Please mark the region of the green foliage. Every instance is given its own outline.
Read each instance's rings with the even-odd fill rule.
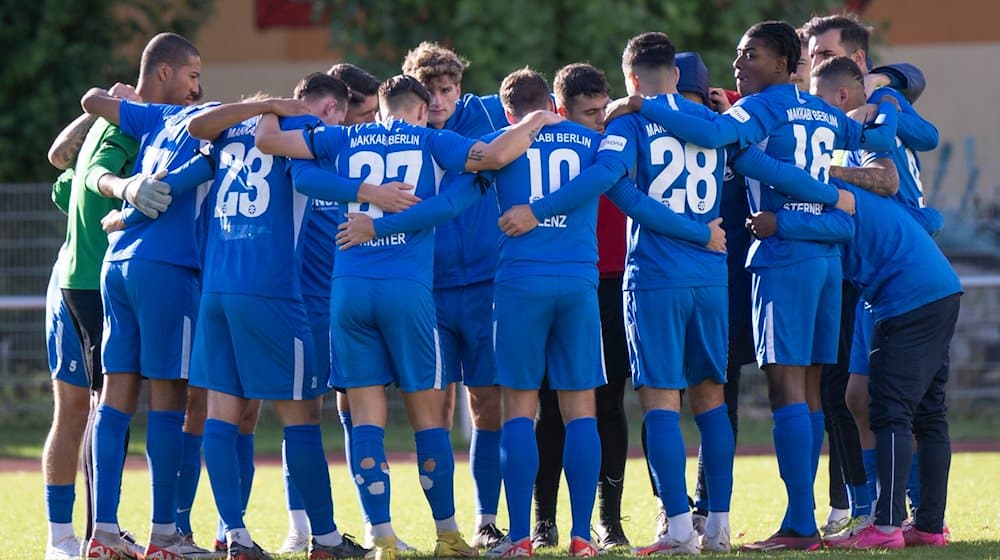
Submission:
[[[0,0],[0,20],[3,32],[0,36],[3,69],[0,76],[0,140],[0,182],[52,181],[58,174],[48,163],[45,155],[52,140],[63,126],[80,114],[79,99],[88,88],[95,85],[109,85],[115,81],[134,81],[141,47],[150,35],[167,30],[190,37],[211,8],[212,0]]]
[[[484,2],[480,0],[313,0],[315,15],[330,15],[332,43],[350,60],[383,78],[399,72],[403,55],[422,40],[432,40],[449,46],[472,62],[463,80],[463,90],[485,94],[495,92],[499,82],[509,71],[528,65],[543,72],[550,80],[556,69],[569,62],[588,61],[607,72],[615,96],[625,93],[620,69],[621,52],[629,37],[651,29],[668,33],[679,50],[699,51],[711,71],[713,85],[733,88],[731,63],[735,46],[744,30],[757,21],[782,18],[797,26],[815,12],[822,12],[841,3],[825,0],[686,0],[578,2],[573,0],[508,0],[504,2]]]

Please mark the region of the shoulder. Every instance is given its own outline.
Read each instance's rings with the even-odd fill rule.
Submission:
[[[312,128],[316,128],[323,124],[317,117],[310,115],[300,115],[302,116],[284,117],[279,117],[279,125],[282,130],[292,130]],[[243,122],[255,121],[259,120],[259,115]]]

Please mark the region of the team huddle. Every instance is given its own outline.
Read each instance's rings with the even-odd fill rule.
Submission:
[[[561,67],[552,83],[529,67],[509,73],[494,95],[461,94],[465,61],[446,47],[424,42],[407,54],[400,74],[382,81],[346,62],[302,78],[290,99],[259,96],[231,104],[201,103],[201,58],[195,46],[177,34],[159,33],[143,50],[137,85],[90,89],[81,100],[85,112],[56,138],[48,159],[65,172],[53,187],[53,199],[68,215],[67,239],[54,268],[48,296],[49,350],[57,405],[44,456],[50,558],[267,559],[243,521],[253,483],[253,434],[262,400],[271,401],[281,421],[289,534],[278,553],[307,552],[310,559],[366,557],[391,560],[408,547],[394,532],[390,516],[391,479],[384,445],[388,384],[398,386],[414,436],[420,483],[435,522],[435,557],[525,556],[560,543],[554,515],[560,474],[565,473],[572,512],[567,554],[582,557],[629,548],[637,556],[729,551],[740,367],[755,360],[767,376],[777,460],[788,504],[776,533],[741,548],[754,551],[893,548],[946,545],[950,537],[944,519],[950,453],[944,391],[962,287],[932,238],[944,225],[939,213],[923,204],[917,152],[935,148],[938,130],[911,107],[923,89],[923,74],[907,63],[868,69],[868,29],[849,16],[815,17],[798,30],[783,22],[758,22],[741,37],[733,64],[738,92],[709,88],[707,68],[696,53],[678,53],[666,34],[651,31],[629,39],[621,57],[628,96],[612,102],[604,72],[583,62]],[[628,443],[623,398],[627,378],[638,391],[650,484],[660,503],[654,543],[633,549],[622,528],[622,487]],[[144,547],[118,525],[121,476],[142,380],[149,380],[147,454],[152,484],[152,530]],[[321,399],[336,397],[348,464],[364,517],[364,543],[338,531],[321,431]],[[474,428],[470,452],[477,516],[468,542],[456,522],[451,430],[459,381],[465,387]],[[203,458],[220,520],[211,551],[195,544],[190,519]],[[689,499],[678,411],[687,400],[701,435],[698,481]],[[813,489],[825,432],[830,440],[830,514],[819,528]],[[87,492],[87,541],[73,532],[75,461],[82,447]],[[501,487],[505,491],[509,529],[496,527]],[[601,520],[590,535],[595,501]]]

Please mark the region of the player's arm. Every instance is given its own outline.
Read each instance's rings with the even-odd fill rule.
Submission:
[[[255,133],[255,146],[262,152],[267,154],[284,156],[297,159],[313,159],[317,157],[314,151],[318,137],[329,131],[334,132],[334,128],[321,127],[314,129],[281,130],[277,115],[269,113],[263,115],[259,121]]]
[[[874,152],[884,152],[893,149],[897,132],[898,112],[896,105],[892,100],[881,101],[877,106],[866,105],[852,111],[849,118],[842,112],[834,108],[829,108],[838,114],[838,126],[840,134],[836,135],[834,148],[851,150],[862,149]]]
[[[898,107],[897,135],[904,145],[916,151],[928,151],[937,147],[939,140],[939,131],[932,123],[921,116],[904,97],[900,92],[890,88],[883,88],[875,91],[871,98],[871,102],[885,101],[890,102],[894,99]]]
[[[687,218],[656,201],[638,189],[630,177],[625,177],[620,179],[606,194],[620,209],[643,227],[659,234],[683,240],[721,252],[725,251],[725,234],[721,227],[722,218],[717,218],[708,224],[701,223]]]
[[[161,180],[155,178],[145,178],[149,182],[159,184],[169,192],[171,198],[182,194],[197,187],[207,181],[211,180],[215,174],[216,164],[214,159],[209,153],[199,152],[193,157],[180,167],[166,174]],[[121,230],[157,217],[158,216],[149,216],[133,207],[126,207],[121,210]]]
[[[747,110],[750,103],[744,102],[719,115],[708,112],[699,116],[678,110],[676,106],[659,99],[646,99],[640,96],[629,96],[627,103],[628,108],[634,108],[644,117],[664,127],[680,139],[708,148],[717,148],[736,143],[743,145],[755,143],[767,136],[766,126],[762,120]]]
[[[119,129],[108,131],[97,150],[85,168],[84,184],[88,190],[106,197],[116,197],[115,190],[121,177],[127,174],[138,153],[139,145],[135,138],[122,133]]]
[[[64,170],[53,184],[51,191],[51,198],[53,202],[64,214],[68,214],[69,206],[69,202],[73,179],[75,172],[72,167]]]
[[[854,233],[854,223],[851,217],[841,210],[831,208],[819,215],[789,210],[781,210],[775,214],[770,212],[759,212],[752,215],[747,219],[747,226],[753,235],[762,239],[776,235],[780,239],[834,243],[842,243],[852,240]]]
[[[86,92],[81,100],[81,105],[86,113],[104,118],[115,125],[121,124],[120,109],[122,99],[136,102],[141,101],[133,86],[117,83],[108,90],[95,87]]]
[[[922,94],[926,86],[925,76],[919,68],[909,63],[897,63],[874,68],[865,78],[865,88],[869,94],[879,87],[890,87],[898,91],[911,103],[915,103]]]
[[[566,119],[550,111],[535,111],[525,116],[520,122],[511,126],[489,143],[477,141],[468,149],[465,160],[460,168],[449,162],[450,158],[437,152],[442,144],[440,141],[431,145],[435,158],[446,170],[474,172],[499,169],[507,165],[525,153],[543,127],[561,122]]]
[[[413,187],[400,182],[391,182],[381,186],[366,183],[358,179],[350,179],[321,168],[313,159],[291,160],[291,174],[293,186],[298,192],[316,199],[334,201],[372,203],[389,212],[399,212],[420,202],[420,198],[411,193]]]
[[[446,189],[436,196],[430,198],[403,212],[392,214],[373,220],[367,215],[359,213],[347,213],[348,221],[340,224],[337,236],[337,245],[343,250],[369,241],[375,238],[405,232],[416,232],[430,228],[454,217],[479,200],[489,185],[486,179],[476,174],[463,173],[449,180]]]
[[[735,173],[753,178],[771,186],[779,192],[793,199],[805,202],[816,202],[831,206],[835,206],[853,214],[854,210],[854,200],[852,195],[831,185],[818,181],[801,168],[776,160],[755,146],[750,146],[735,155],[731,160],[731,167]]]
[[[194,137],[211,141],[216,139],[227,129],[255,116],[270,113],[279,116],[295,116],[308,114],[308,108],[303,101],[296,99],[282,99],[271,98],[258,101],[232,103],[216,106],[201,112],[190,120],[188,124],[188,132]]]
[[[90,129],[98,117],[85,113],[75,119],[62,130],[53,142],[48,152],[49,162],[58,169],[65,170],[73,166],[75,162],[80,149]]]
[[[922,228],[930,235],[934,238],[943,229],[944,223],[944,219],[940,212],[934,208],[930,207],[915,208],[908,206],[903,206],[907,211]]]
[[[899,176],[895,164],[887,154],[875,154],[867,153],[859,167],[831,166],[829,170],[830,177],[840,179],[858,186],[875,194],[886,197],[895,195],[898,191],[899,183]]]

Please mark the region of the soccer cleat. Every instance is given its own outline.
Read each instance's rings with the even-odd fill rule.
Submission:
[[[186,556],[180,552],[184,547],[183,537],[175,533],[172,539],[169,540],[169,544],[159,545],[155,544],[151,541],[148,545],[144,553],[140,558],[147,560],[185,560]]]
[[[225,551],[209,550],[198,546],[194,541],[193,534],[180,535],[180,543],[175,550],[183,557],[193,559],[202,559],[225,558]]]
[[[874,516],[869,516],[864,523],[853,529],[845,536],[832,541],[828,544],[833,548],[842,549],[895,549],[906,547],[902,529],[896,527],[891,533],[885,533],[874,525]]]
[[[214,548],[213,546],[215,552],[228,553],[228,547],[226,541],[222,540],[223,541],[216,539],[214,543]]]
[[[694,512],[692,515],[692,524],[694,529],[699,535],[704,536],[707,522],[707,516],[706,514]]]
[[[234,541],[228,545],[227,560],[272,560],[272,557],[253,541],[252,546],[246,546]]]
[[[600,550],[590,541],[574,535],[571,540],[569,548],[569,557],[595,557],[600,554]]]
[[[502,531],[498,529],[495,523],[490,523],[478,529],[470,545],[476,548],[489,549],[495,546],[503,539],[504,535]]]
[[[96,535],[90,539],[87,544],[85,557],[88,559],[105,560],[137,560],[138,556],[134,554],[120,536],[116,541],[111,538],[107,538],[102,534],[100,538]]]
[[[377,537],[373,539],[373,546],[366,554],[364,558],[370,560],[396,560],[398,556],[398,539],[394,536],[387,536],[385,537]]]
[[[668,534],[669,520],[664,509],[661,505],[656,516],[656,532],[654,538],[655,541],[659,541]]]
[[[803,536],[790,529],[783,529],[764,540],[746,544],[741,547],[741,551],[756,552],[769,552],[789,550],[794,550],[813,551],[821,549],[823,545],[821,538],[818,532],[810,536]]]
[[[342,542],[335,546],[327,546],[319,544],[315,539],[312,540],[309,552],[309,560],[341,559],[342,558],[364,558],[370,550],[359,545],[350,535],[342,535]]]
[[[525,537],[515,542],[511,541],[506,535],[497,543],[483,554],[488,557],[500,558],[515,557],[530,557],[534,556],[533,547],[533,540],[529,537]]]
[[[553,520],[544,519],[537,522],[532,533],[531,542],[533,549],[538,549],[558,546],[559,539],[558,528]]]
[[[714,534],[704,534],[701,538],[701,548],[706,551],[715,552],[729,552],[731,548],[730,530],[728,526],[724,526],[719,528],[718,532]]]
[[[620,520],[599,523],[594,530],[597,536],[599,544],[602,550],[607,551],[619,548],[630,549],[631,545],[625,534]]]
[[[852,532],[863,524],[868,520],[868,516],[856,516],[856,517],[849,519],[838,532],[829,534],[824,534],[823,539],[825,544],[830,545],[839,540],[849,537]]]
[[[79,560],[83,543],[80,539],[73,535],[67,535],[55,543],[49,543],[46,548],[45,560]]]
[[[918,529],[912,524],[905,524],[902,529],[903,539],[906,547],[914,547],[923,546],[940,547],[947,546],[950,539],[946,538],[945,533],[935,533],[925,532]]]
[[[281,546],[276,552],[282,554],[305,552],[309,551],[310,541],[310,535],[301,533],[292,530],[290,530]]]
[[[478,556],[478,550],[467,543],[459,531],[442,531],[438,533],[433,556],[439,558],[447,558],[473,557]]]
[[[137,558],[143,558],[146,548],[146,547],[137,541],[131,532],[124,530],[120,530],[120,536],[124,544],[131,553]]]
[[[650,545],[634,549],[633,552],[635,556],[670,555],[681,554],[699,554],[701,550],[698,533],[693,530],[687,540],[683,541],[679,541],[667,535],[665,535]]]
[[[850,529],[854,520],[848,516],[834,519],[829,519],[826,524],[819,528],[821,534],[824,539],[840,534]],[[863,515],[860,519],[864,519]]]

